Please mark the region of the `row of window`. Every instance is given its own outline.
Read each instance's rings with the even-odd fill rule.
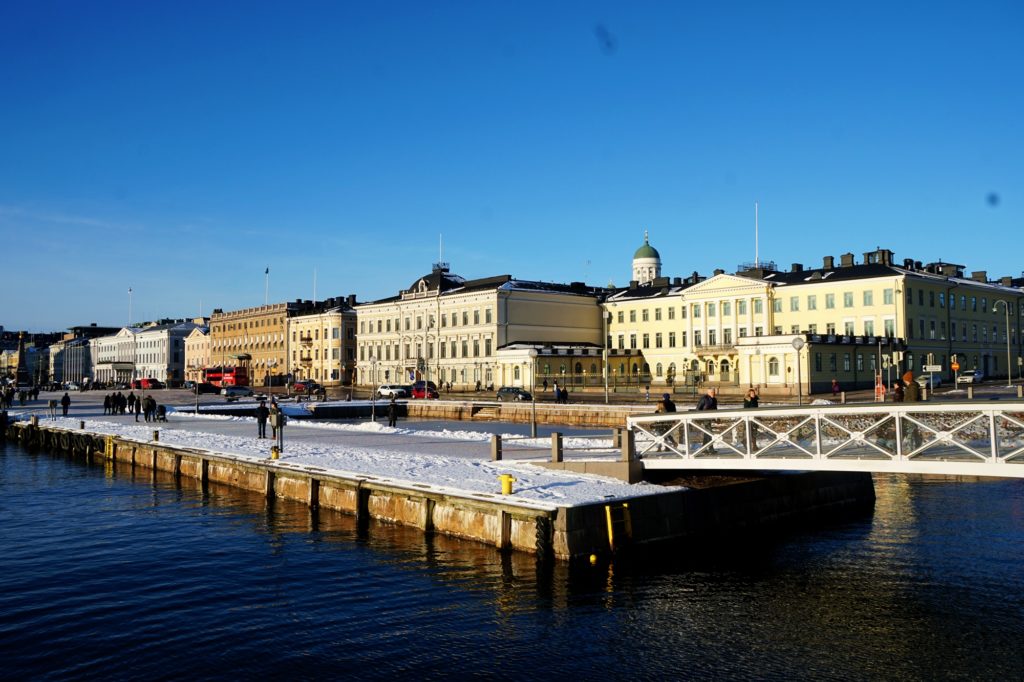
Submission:
[[[316,348],[311,353],[301,354],[294,350],[292,352],[292,358],[293,362],[300,360],[312,360],[317,361],[321,360],[321,356],[320,349]],[[323,349],[323,360],[340,360],[340,348],[330,349],[330,357],[328,357],[328,349]],[[347,352],[347,357],[350,361],[354,359],[354,349],[348,347]]]
[[[946,340],[946,334],[947,328],[945,320],[932,320],[918,319],[916,325],[914,319],[907,319],[906,335],[908,339],[915,339]],[[964,342],[983,343],[990,343],[989,330],[987,325],[970,324],[954,320],[950,322],[949,338],[954,341],[958,339],[958,329],[960,333],[959,340]],[[1000,334],[998,324],[991,324],[991,342],[1006,342],[1006,335],[1005,330]],[[1011,343],[1017,344],[1017,331],[1015,327],[1010,327]]]
[[[945,308],[947,304],[947,296],[945,291],[936,292],[908,286],[906,290],[906,304],[914,304],[914,294],[916,290],[917,306],[925,307],[925,297],[927,292],[927,305],[934,308],[938,302],[938,308]],[[1001,299],[993,299],[992,308],[989,308],[987,297],[980,297],[980,311],[1015,315],[1015,304]],[[975,296],[968,296],[963,294],[959,296],[960,311],[979,312],[979,298]],[[957,295],[951,293],[948,298],[948,303],[951,310],[955,310],[957,306]],[[998,305],[1002,301],[1008,310],[999,310]],[[1024,316],[1024,301],[1020,305],[1020,312]]]
[[[423,357],[422,352],[423,348],[421,344],[404,344],[404,356],[399,354],[400,344],[395,343],[380,345],[360,346],[359,353],[360,361],[365,361],[372,357],[378,361],[419,359]],[[492,352],[492,339],[484,338],[482,345],[480,339],[444,342],[437,344],[440,358],[481,357],[481,346],[485,357],[490,356]],[[427,359],[434,359],[434,344],[426,344]]]
[[[388,333],[402,331],[423,330],[425,324],[427,329],[436,328],[436,318],[432,313],[426,316],[421,315],[372,320],[360,320],[360,333]],[[461,311],[461,326],[481,325],[481,309]],[[460,312],[440,314],[440,324],[441,328],[460,326]],[[493,319],[493,313],[491,308],[483,308],[483,324],[491,324]],[[404,323],[404,329],[400,328],[400,321]]]
[[[333,327],[323,329],[323,339],[327,340],[330,331],[330,339],[337,340],[341,338],[341,327]],[[300,337],[297,330],[293,330],[291,337],[293,343],[305,338],[309,335],[310,331],[304,331]],[[320,340],[320,328],[312,330],[311,340]],[[354,338],[354,329],[350,325],[347,330],[346,338],[350,340]]]
[[[263,328],[273,326],[279,326],[283,324],[284,318],[278,317],[273,318],[258,318],[250,321],[232,322],[225,322],[218,324],[211,324],[211,332],[218,334],[228,331],[234,331]]]

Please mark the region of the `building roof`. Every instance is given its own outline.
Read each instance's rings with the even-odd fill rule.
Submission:
[[[451,274],[446,268],[435,268],[433,272],[417,279],[412,286],[396,295],[360,304],[356,307],[397,302],[411,297],[418,293],[437,292],[439,287],[441,296],[492,290],[515,291],[531,291],[583,296],[600,297],[607,293],[607,289],[587,285],[581,282],[573,282],[568,284],[517,279],[507,274],[469,280],[457,275]]]

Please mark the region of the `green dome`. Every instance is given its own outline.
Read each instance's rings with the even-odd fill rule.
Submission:
[[[650,258],[660,259],[660,254],[656,249],[649,245],[647,233],[645,231],[645,240],[643,245],[637,249],[634,255],[633,259]]]

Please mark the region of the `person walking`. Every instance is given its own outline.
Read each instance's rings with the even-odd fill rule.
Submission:
[[[757,409],[759,406],[759,396],[755,388],[750,387],[747,392],[744,398],[743,405],[744,409]],[[757,436],[754,424],[748,420],[746,424],[746,430],[752,452],[758,448],[757,441]]]
[[[277,439],[277,424],[279,423],[280,409],[276,400],[272,399],[269,411],[271,418],[272,438]]]
[[[387,408],[388,422],[388,427],[396,427],[397,423],[398,410],[395,396],[392,394]]]
[[[677,412],[675,403],[672,401],[669,393],[664,393],[661,400],[658,403],[655,412],[657,414],[668,414]],[[677,446],[677,440],[670,433],[676,424],[669,423],[658,428],[662,435],[668,434],[665,438],[665,443],[673,446]]]
[[[840,387],[839,382],[834,377],[831,382],[831,386],[832,392],[833,397],[837,397],[840,392]]]
[[[108,394],[104,396],[103,407],[103,414],[106,415],[110,413],[111,409],[111,396]]]
[[[902,377],[904,385],[904,402],[921,402],[920,386],[914,379],[912,372],[908,371]]]
[[[71,401],[69,394],[66,391],[60,401],[62,408],[62,416],[67,417],[68,411]]]
[[[129,405],[129,411],[134,413],[135,421],[138,422],[139,420],[139,415],[142,409],[142,398],[137,398],[134,403]]]
[[[261,400],[256,410],[256,417],[258,428],[258,438],[262,439],[266,439],[266,428],[270,413],[265,401]]]
[[[131,393],[127,397],[127,408],[129,413],[134,413],[137,399],[133,392],[129,392]]]
[[[696,409],[700,411],[717,410],[717,403],[716,392],[714,388],[708,388],[706,392],[699,401]],[[711,433],[714,425],[713,421],[706,421],[707,427],[703,434],[702,447],[707,445],[712,441]],[[717,452],[712,446],[707,449],[708,454]]]

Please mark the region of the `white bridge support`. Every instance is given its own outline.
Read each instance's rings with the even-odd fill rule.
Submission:
[[[646,469],[853,471],[961,475],[1024,478],[1024,402],[1000,401],[996,404],[960,403],[861,404],[794,408],[768,408],[686,412],[629,417],[626,424],[635,434],[637,454]]]

